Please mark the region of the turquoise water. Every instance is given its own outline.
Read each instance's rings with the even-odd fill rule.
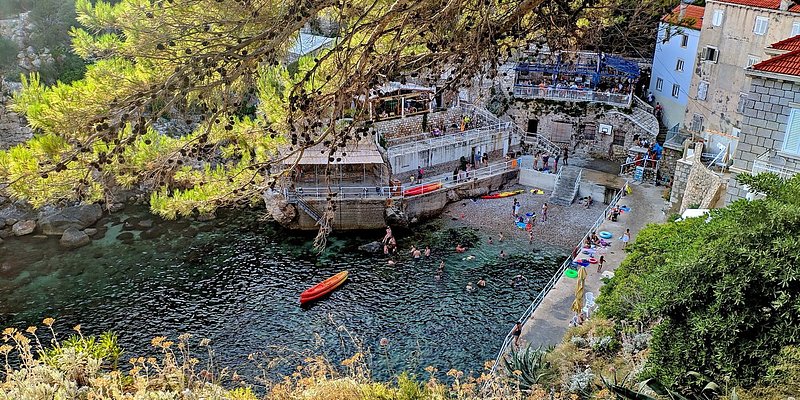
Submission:
[[[382,237],[383,232],[342,233],[331,236],[326,251],[318,255],[312,248],[313,235],[291,233],[269,223],[261,222],[257,213],[232,213],[207,223],[157,222],[164,234],[156,238],[140,238],[137,230],[133,240],[117,241],[125,217],[150,218],[143,211],[100,221],[108,229],[104,237],[88,246],[69,252],[60,251],[56,238],[8,239],[0,252],[0,321],[3,326],[25,327],[52,316],[63,335],[79,322],[85,335],[110,330],[118,333],[127,355],[146,355],[151,337],[162,335],[173,337],[185,332],[211,339],[219,363],[246,373],[255,372],[255,362],[247,359],[248,354],[259,353],[258,360],[286,357],[274,365],[274,371],[286,373],[306,354],[325,355],[336,363],[360,350],[366,353],[377,378],[404,370],[420,372],[425,366],[481,372],[485,360],[493,359],[504,336],[566,255],[556,250],[532,249],[527,242],[488,245],[486,234],[465,228],[450,228],[450,221],[439,221],[416,228],[413,232],[395,232],[402,253],[392,267],[384,256],[361,253],[356,246]],[[351,271],[349,281],[326,299],[304,309],[297,298],[304,289],[344,269]],[[406,250],[413,244],[433,248],[432,259],[413,261]],[[451,251],[455,241],[479,241],[464,255]],[[488,287],[469,292],[465,288],[468,282],[474,283],[483,275]],[[513,288],[510,280],[519,273],[529,278],[526,284]],[[445,261],[445,273],[437,279],[435,271],[441,259]],[[388,346],[379,345],[382,338],[388,339]],[[500,249],[510,255],[501,260]]]

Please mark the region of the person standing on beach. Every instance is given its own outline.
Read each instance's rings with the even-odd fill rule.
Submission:
[[[499,233],[499,239],[498,239],[501,243],[504,239],[504,236],[502,232]]]
[[[563,164],[564,166],[568,166],[568,158],[569,156],[568,147],[565,146],[563,149]]]
[[[598,263],[597,272],[600,273],[602,269],[603,265],[605,261],[604,255],[601,255],[599,258]]]
[[[533,244],[534,235],[532,230],[530,231],[529,232],[529,244]]]
[[[544,203],[542,206],[541,217],[541,221],[543,222],[547,221],[547,215],[548,207],[547,203]]]
[[[512,211],[512,215],[516,218],[518,216],[518,212],[520,207],[520,205],[517,199],[515,198],[513,201]]]
[[[630,231],[629,229],[626,229],[626,231],[623,235],[621,239],[623,243],[623,249],[626,249],[627,245],[631,238]]]

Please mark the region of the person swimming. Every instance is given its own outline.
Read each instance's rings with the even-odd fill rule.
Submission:
[[[502,258],[505,258],[506,256],[505,252],[502,250],[501,250],[499,255],[501,259]]]
[[[426,246],[425,249],[424,254],[425,258],[429,258],[431,254],[431,250],[429,246]]]
[[[463,247],[460,243],[456,246],[455,251],[459,253],[463,253],[468,249],[465,247]]]
[[[474,286],[473,286],[472,282],[469,282],[466,287],[466,289],[468,292],[472,292],[474,290]]]
[[[482,276],[477,282],[477,286],[483,288],[486,286],[486,282]]]

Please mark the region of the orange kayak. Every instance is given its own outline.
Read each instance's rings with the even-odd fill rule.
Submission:
[[[418,195],[434,191],[442,187],[442,183],[432,183],[420,185],[406,190],[402,193],[406,196],[411,196]]]
[[[328,294],[344,283],[348,275],[348,271],[343,271],[323,281],[301,293],[300,298],[300,303],[303,304],[316,300]]]

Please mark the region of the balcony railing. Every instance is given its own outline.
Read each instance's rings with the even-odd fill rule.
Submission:
[[[800,161],[795,161],[779,155],[776,151],[771,150],[759,156],[754,162],[752,169],[752,174],[767,173],[773,173],[784,179],[788,179],[797,174],[800,173]]]
[[[664,147],[670,148],[676,150],[682,150],[684,142],[692,136],[690,132],[686,131],[680,131],[679,124],[675,124],[674,126],[667,131],[666,138],[664,142]]]
[[[595,102],[604,103],[620,107],[629,107],[632,99],[630,94],[608,93],[599,91],[579,89],[557,88],[533,86],[521,85],[515,85],[514,90],[514,96],[518,98],[535,98],[556,100],[582,102]]]

